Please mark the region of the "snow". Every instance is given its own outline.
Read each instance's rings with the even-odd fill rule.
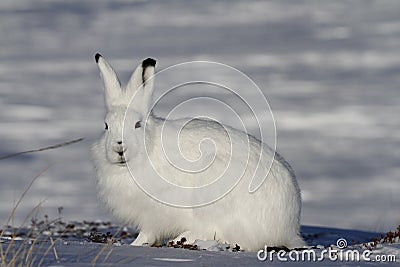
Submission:
[[[97,197],[89,150],[91,144],[102,133],[104,108],[100,79],[92,56],[99,51],[112,63],[125,82],[139,61],[149,56],[156,58],[159,70],[180,62],[195,60],[211,60],[230,65],[246,73],[261,87],[273,110],[278,132],[278,149],[295,169],[303,194],[302,224],[332,228],[355,229],[368,232],[382,232],[395,229],[400,223],[399,165],[400,125],[399,69],[400,3],[394,0],[361,2],[335,1],[317,2],[310,0],[294,2],[270,1],[186,1],[98,1],[9,0],[0,2],[0,129],[0,156],[47,146],[81,137],[86,140],[68,147],[1,160],[0,211],[0,226],[8,218],[14,204],[31,179],[49,165],[54,165],[34,183],[17,212],[14,223],[18,225],[39,202],[46,200],[38,213],[56,217],[58,207],[64,207],[63,216],[71,220],[112,220],[111,215],[100,206]],[[150,259],[196,258],[198,252],[184,251],[182,255],[168,255],[171,249],[135,248],[122,246],[114,249],[120,253],[116,260],[138,253],[139,263],[162,266],[167,261]],[[206,264],[235,264],[233,253],[206,252]],[[258,264],[253,254],[244,253],[240,262]],[[80,246],[79,242],[61,247],[73,255]],[[398,245],[382,246],[382,251],[398,251]],[[98,245],[89,244],[87,250],[96,250]],[[205,263],[199,260],[192,264]]]
[[[40,220],[34,228],[23,228],[11,243],[9,235],[13,233],[7,230],[5,235],[1,238],[4,252],[11,245],[10,251],[17,251],[21,248],[29,248],[32,252],[32,256],[16,257],[20,260],[27,262],[35,266],[41,263],[45,266],[90,266],[94,263],[98,266],[172,266],[178,265],[189,266],[227,266],[231,265],[262,266],[266,264],[274,266],[282,264],[276,253],[264,258],[263,250],[258,252],[232,251],[227,244],[221,244],[214,240],[196,240],[197,250],[167,247],[136,247],[128,245],[132,240],[133,229],[123,228],[125,232],[124,237],[118,233],[120,227],[104,222],[71,222],[65,223],[56,219],[56,222],[44,223]],[[379,233],[307,226],[302,228],[302,232],[307,244],[307,248],[314,252],[318,261],[326,266],[358,266],[362,263],[372,266],[379,266],[383,263],[376,260],[380,259],[385,260],[386,266],[397,266],[400,261],[400,243],[381,243],[369,252],[359,244],[371,241],[374,237],[379,237]],[[292,251],[291,257],[295,259],[297,252],[299,260],[291,260],[289,254],[282,257],[288,260],[284,263],[293,266],[309,266],[316,261],[302,260],[301,256],[304,250]],[[99,234],[108,232],[114,237],[109,237],[107,241],[114,240],[114,243],[94,243],[94,239],[89,236],[95,227]],[[36,235],[39,241],[24,243],[24,240],[31,238]],[[348,252],[355,253],[350,255],[359,255],[361,261],[353,260]],[[339,243],[338,238],[347,240],[347,248]],[[325,251],[336,250],[335,254],[321,254]],[[48,236],[52,236],[55,244],[53,249]],[[46,230],[47,236],[40,230],[43,226]],[[11,252],[6,259],[10,259],[14,254]],[[309,254],[304,254],[307,260]],[[350,244],[354,240],[354,245]]]
[[[202,240],[197,240],[192,244],[195,245],[201,250],[216,251],[223,251],[227,249],[223,248],[227,246],[223,244],[219,244],[216,240],[208,240],[206,241]]]

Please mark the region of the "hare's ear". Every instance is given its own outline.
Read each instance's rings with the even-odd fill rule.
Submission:
[[[127,86],[126,91],[129,95],[134,97],[132,104],[134,109],[135,109],[144,115],[149,112],[154,85],[154,76],[155,70],[156,60],[151,58],[147,58],[139,65],[133,73]]]
[[[116,105],[121,98],[121,92],[122,94],[121,86],[120,82],[117,76],[117,75],[109,63],[98,53],[95,56],[95,60],[97,64],[100,71],[100,75],[103,81],[105,93],[105,98],[106,104],[108,108],[112,106],[112,105]]]

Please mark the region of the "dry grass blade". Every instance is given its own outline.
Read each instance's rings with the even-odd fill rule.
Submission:
[[[116,237],[118,233],[120,233],[123,227],[124,226],[120,226],[118,229],[111,238],[110,242],[107,243],[98,253],[92,261],[92,266],[95,266],[99,258],[106,250],[108,248],[113,244],[112,240]],[[108,259],[111,254],[113,250],[112,248],[106,255],[106,256],[103,261],[104,262]]]
[[[25,151],[8,155],[0,157],[0,160],[8,159],[9,158],[19,156],[25,154],[37,152],[54,149],[61,147],[62,147],[76,143],[81,141],[85,139],[83,138],[80,138],[61,143],[47,147],[33,150]]]
[[[107,243],[99,252],[92,261],[92,266],[96,266],[95,265],[97,262],[101,254],[102,255],[106,249],[110,247],[111,243]]]
[[[106,255],[103,261],[103,263],[106,262],[109,257],[113,251],[114,249],[113,248],[111,249],[110,250]]]
[[[19,248],[14,254],[14,255],[10,261],[9,264],[11,267],[15,263],[17,259],[22,257],[26,254],[27,254],[26,261],[27,262],[29,258],[29,252],[31,252],[36,241],[34,241],[29,249],[25,252],[26,247],[27,243],[29,243],[28,239],[25,239],[22,243]],[[20,226],[17,230],[12,238],[10,243],[7,247],[6,252],[5,250],[4,256],[7,257],[8,253],[15,241],[15,236],[16,238],[19,234],[22,228],[25,224],[30,216],[36,211],[37,211],[44,201],[41,201],[36,207],[29,212]],[[28,235],[32,233],[32,228],[28,233]]]
[[[40,172],[40,173],[33,178],[24,191],[21,195],[14,207],[11,213],[3,227],[3,229],[6,229],[12,219],[14,218],[15,214],[16,211],[23,199],[29,190],[32,186],[35,181],[45,172],[53,165],[51,164]],[[3,267],[4,266],[6,265],[6,257],[9,250],[9,247],[7,247],[7,249],[6,253],[4,253],[3,248],[3,246],[0,246],[1,263]],[[0,240],[2,239],[5,232],[6,231],[0,231]]]
[[[16,211],[23,199],[29,190],[32,186],[35,181],[53,165],[54,164],[52,164],[48,166],[37,175],[33,178],[24,191],[18,200],[5,224],[3,228],[6,228],[10,222],[13,217],[14,219],[15,213]],[[4,232],[0,233],[0,240],[3,236],[3,233]]]
[[[42,257],[38,265],[39,267],[42,266],[43,263],[47,255],[50,251],[51,250],[53,250],[57,263],[59,263],[59,258],[57,252],[55,248],[55,243],[52,237],[50,236],[49,236],[51,243],[51,245],[47,248]]]

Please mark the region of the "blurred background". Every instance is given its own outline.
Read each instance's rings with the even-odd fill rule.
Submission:
[[[213,60],[230,65],[242,71],[255,81],[269,100],[277,123],[278,149],[295,169],[303,194],[302,224],[377,231],[395,229],[400,223],[400,74],[400,1],[395,1],[206,1],[116,1],[2,0],[0,5],[0,156],[47,146],[84,136],[84,141],[67,147],[0,160],[0,224],[4,223],[18,198],[32,178],[50,164],[55,164],[37,180],[26,196],[16,215],[16,222],[21,221],[40,201],[45,200],[39,212],[54,217],[58,215],[58,207],[63,207],[62,217],[68,220],[112,219],[111,215],[102,208],[96,196],[95,177],[90,156],[90,145],[102,134],[104,109],[102,87],[93,57],[99,51],[113,64],[123,82],[127,81],[133,69],[146,57],[156,57],[159,70],[177,63],[194,60]]]

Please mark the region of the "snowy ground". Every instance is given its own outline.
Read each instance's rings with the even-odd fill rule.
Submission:
[[[236,249],[232,250],[232,246],[225,244],[219,244],[215,241],[196,241],[197,248],[190,246],[185,249],[168,246],[158,247],[135,247],[128,245],[135,238],[135,230],[128,228],[121,228],[116,225],[99,221],[93,222],[70,222],[66,223],[60,220],[51,221],[45,220],[38,220],[30,226],[17,231],[8,228],[1,236],[0,241],[3,248],[6,261],[15,265],[24,262],[23,266],[90,266],[94,263],[98,266],[197,266],[250,266],[277,265],[281,264],[280,258],[288,260],[284,263],[295,266],[301,265],[308,266],[313,263],[318,263],[327,266],[357,266],[361,263],[371,266],[380,266],[384,263],[388,266],[397,266],[400,262],[400,229],[389,239],[373,247],[369,242],[376,237],[381,240],[380,234],[361,231],[316,227],[302,227],[302,233],[309,249],[305,255],[303,250],[288,252],[279,256],[275,253],[272,257],[262,252],[247,252]],[[340,239],[346,239],[348,247],[336,241]],[[308,260],[309,255],[316,255],[312,260]],[[14,236],[14,244],[9,240],[12,235]],[[328,253],[333,250],[337,252]],[[363,245],[368,244],[369,248]]]
[[[93,58],[94,53],[100,51],[109,59],[120,73],[123,81],[127,80],[133,68],[144,58],[150,56],[158,59],[158,70],[177,63],[193,60],[212,60],[234,66],[250,76],[262,89],[269,101],[276,119],[278,134],[278,149],[294,167],[303,193],[302,224],[377,232],[393,230],[400,224],[400,154],[398,148],[400,144],[400,92],[398,86],[400,82],[400,3],[396,1],[246,1],[185,1],[102,1],[5,0],[0,5],[0,156],[46,146],[80,137],[86,138],[83,142],[57,150],[25,155],[0,161],[1,178],[0,195],[0,225],[4,223],[18,197],[32,178],[50,164],[55,163],[32,187],[16,215],[16,222],[21,221],[37,203],[43,200],[42,213],[55,217],[59,206],[64,207],[63,216],[69,220],[96,219],[112,220],[111,216],[99,206],[96,196],[94,178],[89,151],[90,144],[102,133],[104,111],[101,84]],[[130,253],[128,248],[120,247],[121,255]],[[146,256],[146,248],[138,251]]]

